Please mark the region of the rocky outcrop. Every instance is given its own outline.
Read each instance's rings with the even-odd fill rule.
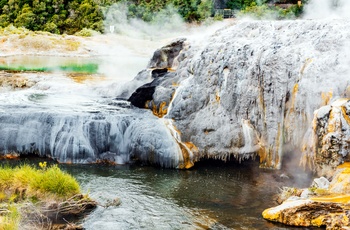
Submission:
[[[148,68],[152,68],[152,69],[156,68],[159,69],[170,68],[176,64],[176,59],[184,47],[184,43],[187,39],[181,38],[175,40],[169,44],[155,51],[148,65]]]
[[[298,196],[295,196],[295,193],[280,205],[266,210],[262,214],[264,218],[271,221],[278,222],[288,225],[310,227],[310,226],[325,227],[328,229],[348,229],[350,226],[350,207],[349,203],[350,199],[349,189],[350,175],[350,171],[349,164],[344,164],[337,169],[331,183],[323,183],[322,181],[326,180],[325,178],[321,179],[315,179],[313,186],[300,192]]]
[[[349,151],[350,149],[350,99],[344,98],[340,98],[329,105],[321,107],[321,108],[315,111],[312,130],[310,130],[311,134],[304,146],[305,155],[303,164],[313,165],[310,167],[313,168],[321,175],[325,175],[330,172],[342,163],[350,161]]]
[[[340,20],[326,21],[299,21],[239,21],[232,25],[218,31],[209,38],[198,43],[188,41],[188,45],[177,56],[177,67],[171,79],[156,86],[152,98],[146,107],[154,111],[162,111],[162,116],[174,120],[174,126],[180,131],[182,140],[193,143],[198,149],[200,158],[212,158],[226,160],[231,158],[244,159],[259,155],[262,167],[280,168],[283,154],[293,154],[300,158],[303,139],[308,139],[308,129],[312,124],[313,112],[321,106],[329,104],[338,97],[343,97],[347,86],[347,54],[344,49],[350,36],[347,29],[349,22]],[[158,62],[153,60],[152,63],[164,63],[163,59]]]
[[[161,48],[155,51],[148,65],[148,69],[141,72],[136,77],[136,79],[142,79],[146,70],[151,76],[151,82],[147,83],[136,89],[136,91],[130,96],[128,100],[133,105],[140,108],[150,108],[156,116],[163,117],[167,112],[167,106],[169,105],[178,83],[178,79],[174,72],[177,66],[178,62],[178,58],[180,53],[186,47],[185,43],[186,39],[177,39],[168,45]],[[161,100],[157,100],[157,95],[161,94]],[[156,92],[157,87],[157,94]]]

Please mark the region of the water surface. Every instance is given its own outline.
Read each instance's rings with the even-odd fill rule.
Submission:
[[[282,186],[291,186],[306,187],[310,181],[310,177],[305,173],[300,171],[293,176],[284,171],[258,169],[258,162],[251,162],[242,164],[234,163],[224,164],[215,162],[210,164],[200,165],[190,170],[184,170],[164,169],[145,166],[134,166],[68,165],[62,167],[76,176],[81,185],[83,190],[102,204],[119,197],[123,203],[119,206],[106,208],[100,207],[84,220],[83,226],[87,229],[296,229],[266,221],[261,216],[262,210],[276,205],[273,197]],[[281,177],[283,173],[290,175],[289,179]]]

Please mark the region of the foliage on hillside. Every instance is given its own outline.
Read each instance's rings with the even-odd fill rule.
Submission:
[[[12,24],[16,27],[24,27],[30,30],[37,31],[45,31],[58,34],[73,34],[85,28],[101,32],[104,32],[104,21],[109,8],[116,3],[124,3],[127,7],[127,19],[134,18],[138,18],[150,22],[154,20],[157,16],[156,12],[160,12],[169,7],[175,9],[182,17],[186,22],[202,21],[209,17],[214,16],[213,0],[118,0],[23,0],[0,0],[0,27],[5,27]],[[271,10],[277,10],[266,5],[266,4],[272,1],[262,0],[228,0],[226,7],[235,10],[241,10],[251,12]],[[280,15],[286,15],[290,12],[294,14],[299,14],[302,9],[298,7],[290,10],[286,13],[281,12]],[[295,3],[295,1],[281,1],[289,3],[290,2]]]

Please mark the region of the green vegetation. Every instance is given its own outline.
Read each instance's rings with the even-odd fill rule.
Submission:
[[[6,205],[4,206],[0,206],[0,229],[7,230],[14,230],[18,229],[20,220],[20,215],[18,210],[16,206],[14,205]]]
[[[52,212],[56,215],[60,214],[61,209],[64,209],[66,213],[70,210],[75,213],[76,209],[83,210],[87,208],[91,208],[95,205],[89,198],[80,194],[80,188],[75,178],[59,169],[57,165],[47,167],[46,162],[42,162],[36,167],[25,165],[15,167],[5,166],[0,166],[0,229],[18,229],[21,223],[26,223],[25,218],[29,218],[33,217],[34,213],[41,213],[41,207],[45,207],[46,212]],[[54,210],[48,210],[44,203],[50,203]],[[42,216],[43,214],[38,214]]]
[[[207,0],[115,0],[18,0],[0,0],[0,27],[5,27],[12,25],[19,28],[23,27],[33,31],[44,31],[57,34],[76,34],[82,36],[90,36],[95,33],[92,31],[104,32],[105,27],[104,22],[110,14],[114,4],[124,5],[117,11],[123,11],[125,20],[118,23],[124,23],[133,18],[138,18],[149,22],[153,22],[159,20],[158,13],[168,15],[170,9],[180,14],[185,21],[190,22],[194,22],[203,21],[210,17],[214,17],[215,11],[212,0]],[[298,2],[293,0],[281,2],[288,3],[295,4],[285,10],[274,5],[272,0],[230,0],[222,7],[225,8],[240,11],[244,14],[253,14],[262,17],[272,12],[277,13],[278,18],[288,18],[292,16],[299,16],[302,12],[302,6],[295,5]],[[217,20],[221,17],[216,16]],[[221,5],[225,3],[222,0]]]
[[[83,29],[75,33],[75,35],[85,37],[91,37],[91,36],[99,34],[100,33],[96,31],[91,29],[83,28]]]
[[[48,168],[45,163],[39,170],[29,165],[24,165],[13,168],[8,166],[0,167],[0,191],[3,191],[3,200],[14,201],[22,200],[27,198],[35,200],[44,199],[49,195],[59,199],[64,198],[68,198],[76,194],[80,193],[80,189],[76,180],[70,175],[60,170],[56,165],[49,167]]]
[[[303,5],[301,5],[293,4],[286,8],[282,8],[277,5],[269,4],[263,3],[265,4],[258,4],[254,1],[251,1],[251,3],[246,5],[246,4],[243,5],[241,11],[238,13],[241,15],[250,15],[256,18],[260,19],[265,18],[284,19],[288,19],[297,17],[301,16],[301,15],[303,11]]]

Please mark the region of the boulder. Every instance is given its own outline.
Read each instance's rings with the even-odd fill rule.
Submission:
[[[314,181],[313,186],[307,189],[308,192],[302,192],[299,196],[295,196],[290,197],[280,205],[275,207],[264,210],[262,214],[264,218],[270,221],[279,222],[288,225],[308,227],[314,226],[317,227],[325,227],[328,229],[346,229],[350,228],[350,189],[349,185],[350,179],[350,164],[346,163],[338,167],[331,182],[330,181],[329,188],[325,185],[327,179],[322,177]],[[318,185],[315,187],[315,182]]]

